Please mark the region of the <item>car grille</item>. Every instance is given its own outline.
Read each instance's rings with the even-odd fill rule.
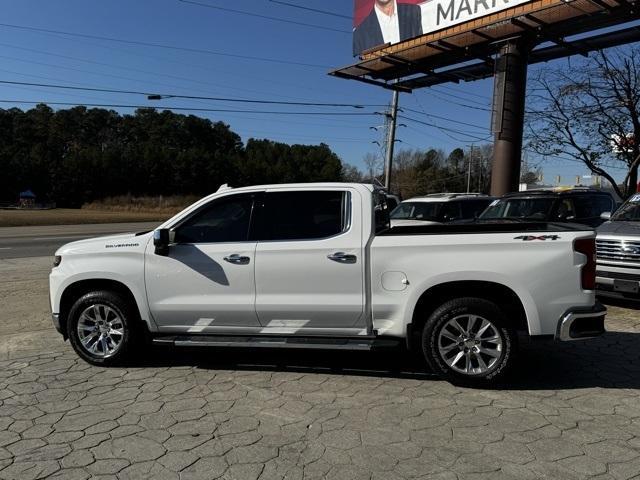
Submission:
[[[597,258],[600,260],[607,260],[621,262],[629,262],[640,263],[640,241],[616,240],[602,240],[598,239],[596,242],[597,250]]]

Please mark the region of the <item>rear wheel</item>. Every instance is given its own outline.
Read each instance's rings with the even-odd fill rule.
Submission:
[[[69,313],[68,328],[68,333],[71,345],[79,356],[92,365],[108,366],[119,364],[128,359],[132,350],[132,345],[137,341],[136,320],[135,310],[126,299],[116,293],[108,291],[98,291],[85,294],[75,302]]]
[[[502,310],[493,302],[477,298],[461,298],[448,301],[435,310],[426,321],[422,336],[422,349],[429,366],[435,371],[455,383],[480,386],[498,382],[506,376],[515,360],[517,334],[509,325]]]

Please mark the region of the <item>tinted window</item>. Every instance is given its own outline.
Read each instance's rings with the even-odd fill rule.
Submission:
[[[504,218],[534,220],[546,220],[554,203],[554,198],[529,198],[527,199],[505,199],[493,202],[490,207],[485,210],[480,218],[485,219],[499,219]]]
[[[312,191],[308,192],[294,192],[268,193],[265,198],[263,207],[260,212],[260,218],[258,230],[258,240],[302,240],[319,239],[334,236],[344,231],[347,226],[347,215],[348,209],[347,200],[348,196],[346,192],[332,191]]]
[[[449,202],[444,204],[440,213],[441,221],[446,222],[456,220],[461,218],[460,202]]]
[[[402,202],[391,214],[391,218],[394,219],[418,220],[433,221],[438,221],[439,213],[443,204],[439,202]]]
[[[574,202],[569,198],[562,198],[558,200],[556,207],[556,211],[553,216],[552,220],[558,220],[562,221],[571,220],[575,220],[576,216],[576,212],[574,206]]]
[[[175,238],[175,243],[199,243],[234,242],[247,241],[253,202],[253,195],[235,195],[230,197],[216,200],[197,213],[176,229]]]
[[[574,202],[577,218],[599,218],[602,213],[607,212],[611,212],[613,209],[613,202],[608,196],[602,195],[594,195],[592,196],[581,196],[574,198]]]
[[[640,221],[640,204],[635,202],[628,202],[618,209],[615,214],[612,218],[613,221]]]
[[[469,200],[461,202],[462,218],[468,219],[472,219],[478,217],[486,208],[491,202],[490,198],[483,200]]]

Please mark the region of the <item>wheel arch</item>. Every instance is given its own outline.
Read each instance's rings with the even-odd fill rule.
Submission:
[[[504,311],[507,318],[511,320],[515,330],[529,333],[529,323],[526,310],[522,300],[515,291],[503,284],[491,281],[471,280],[469,281],[451,281],[432,286],[422,293],[414,307],[411,322],[407,327],[407,347],[412,348],[416,345],[415,341],[419,336],[428,317],[442,304],[452,299],[466,297],[476,297],[494,302]]]
[[[138,320],[142,319],[140,308],[133,293],[129,287],[123,283],[112,279],[101,278],[93,279],[79,280],[67,286],[64,290],[60,298],[60,325],[65,341],[68,337],[68,333],[67,326],[69,313],[74,303],[82,296],[90,292],[103,290],[115,292],[121,295],[130,302],[135,311]]]

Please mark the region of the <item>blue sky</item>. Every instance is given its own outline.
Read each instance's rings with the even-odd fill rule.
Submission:
[[[263,0],[193,0],[200,3],[221,6],[323,27],[319,28],[253,17],[173,0],[19,0],[0,0],[3,24],[69,32],[209,51],[209,53],[157,48],[29,30],[0,25],[0,80],[101,87],[161,93],[309,102],[329,102],[386,105],[392,94],[380,88],[327,76],[329,69],[351,64],[351,21],[345,18],[314,13]],[[400,148],[440,148],[447,151],[489,138],[491,79],[467,84],[450,84],[401,95],[400,105],[420,112],[405,115],[439,125],[440,129],[401,119],[406,126],[399,129]],[[362,167],[362,158],[368,152],[377,153],[381,134],[371,128],[383,124],[382,116],[269,115],[254,113],[193,113],[228,123],[245,141],[250,137],[268,138],[289,143],[328,143],[345,162]],[[132,95],[63,91],[34,87],[0,85],[0,99],[12,102],[0,104],[0,109],[15,106],[26,109],[32,106],[18,101],[122,104],[195,108],[360,113],[356,109],[306,107],[302,108],[249,106],[209,101],[170,99],[149,102],[143,95]],[[546,181],[562,175],[564,184],[573,182],[576,175],[589,174],[580,164],[549,160],[542,164]],[[290,0],[300,5],[318,8],[349,17],[353,11],[351,0]],[[312,66],[293,65],[217,55],[212,52],[302,63]],[[422,112],[477,125],[473,128],[425,116]],[[134,109],[117,108],[120,112],[129,113]],[[458,134],[441,128],[463,130]],[[538,164],[540,159],[531,157],[531,163]],[[367,111],[383,110],[372,106]]]

